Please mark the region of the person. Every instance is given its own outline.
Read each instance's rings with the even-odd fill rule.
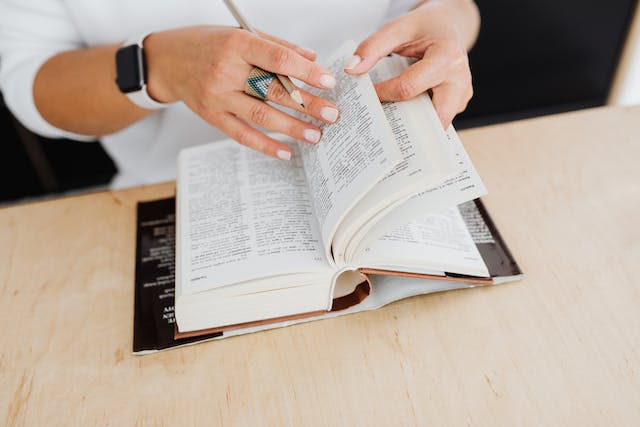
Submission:
[[[317,62],[348,39],[361,41],[353,57],[345,65],[346,73],[361,74],[371,69],[381,57],[393,52],[419,60],[398,76],[375,86],[382,101],[405,100],[429,90],[444,128],[448,127],[456,114],[464,109],[473,93],[467,54],[479,31],[479,13],[473,0],[355,0],[347,2],[336,0],[313,1],[291,0],[235,0],[251,24],[262,31],[258,36],[240,29],[223,3],[209,0],[164,0],[152,3],[142,0],[6,0],[0,3],[0,84],[7,106],[26,127],[43,136],[84,140],[99,138],[121,171],[112,184],[114,188],[175,179],[176,156],[181,148],[229,137],[253,149],[284,160],[290,157],[289,147],[266,133],[275,132],[314,144],[321,138],[320,127],[294,116],[288,109],[301,109],[274,79],[266,95],[272,105],[245,94],[246,78],[254,67],[286,75],[323,90],[332,87],[336,80]],[[149,103],[135,102],[116,85],[116,52],[140,33],[146,61],[146,86],[143,91]],[[328,124],[340,119],[338,109],[325,99],[302,91],[306,114]]]

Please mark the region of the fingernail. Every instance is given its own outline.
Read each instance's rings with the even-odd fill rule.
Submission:
[[[345,63],[344,68],[346,70],[350,70],[356,67],[361,61],[361,57],[357,55],[354,55],[348,59]]]
[[[304,138],[309,142],[314,143],[316,143],[320,140],[321,134],[318,130],[312,129],[305,129],[303,133]]]
[[[279,149],[276,154],[279,159],[284,160],[290,160],[291,158],[291,152],[286,150]]]
[[[337,120],[339,115],[339,111],[337,109],[329,107],[323,107],[320,112],[322,118],[328,122],[333,123]]]
[[[336,80],[333,76],[329,74],[325,74],[320,77],[320,84],[326,88],[330,89],[334,87],[336,84]]]

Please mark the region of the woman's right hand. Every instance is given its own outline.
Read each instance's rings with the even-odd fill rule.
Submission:
[[[148,69],[147,86],[150,95],[159,102],[184,102],[191,110],[238,142],[251,148],[277,158],[288,160],[292,154],[286,144],[269,137],[253,126],[280,133],[311,143],[319,142],[321,131],[317,126],[294,117],[244,93],[245,81],[254,66],[273,72],[293,77],[317,88],[332,88],[335,84],[335,78],[314,62],[315,54],[279,39],[262,34],[258,36],[238,28],[214,26],[200,26],[183,28],[150,34],[145,40],[144,45]],[[292,98],[275,78],[269,89],[267,99],[272,102],[299,111],[327,123],[336,122],[339,114],[336,106],[321,98],[300,89],[305,106],[304,110]]]

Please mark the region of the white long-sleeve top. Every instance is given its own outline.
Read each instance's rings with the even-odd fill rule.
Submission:
[[[33,81],[41,65],[51,57],[63,51],[123,42],[136,34],[193,25],[238,25],[220,0],[60,0],[0,0],[0,86],[7,106],[26,127],[41,135],[56,138],[67,137],[80,140],[93,140],[96,136],[74,134],[54,127],[40,115],[33,98]],[[416,0],[270,0],[236,0],[238,6],[256,28],[318,52],[320,60],[348,39],[361,41],[375,31],[384,20],[409,8]],[[177,154],[182,148],[224,138],[222,133],[205,122],[180,102],[168,108],[157,112],[123,130],[100,138],[106,150],[116,162],[120,171],[112,186],[122,187],[175,179]]]

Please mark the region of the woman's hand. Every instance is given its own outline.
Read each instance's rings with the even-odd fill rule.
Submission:
[[[268,155],[286,160],[290,159],[291,153],[287,145],[268,136],[250,125],[281,133],[313,144],[321,139],[321,132],[318,127],[285,113],[262,101],[244,93],[245,82],[252,68],[256,66],[272,72],[293,77],[319,88],[333,88],[336,79],[314,62],[315,54],[279,39],[262,34],[258,36],[243,30],[229,27],[202,26],[184,28],[151,34],[144,43],[149,73],[148,78],[148,91],[153,98],[161,102],[183,101],[191,110],[238,142]],[[267,99],[274,103],[303,112],[319,120],[329,123],[336,122],[339,114],[335,105],[300,89],[305,106],[305,110],[292,100],[278,80],[274,79],[268,91]]]
[[[345,69],[346,73],[359,74],[367,72],[383,57],[393,52],[405,56],[420,59],[397,77],[377,84],[376,89],[380,99],[384,101],[400,101],[409,99],[431,89],[433,102],[444,128],[448,128],[456,114],[464,110],[473,93],[471,75],[466,51],[476,38],[479,26],[479,16],[475,4],[469,0],[429,0],[419,4],[415,9],[386,24],[377,32],[361,43],[353,56],[346,64]]]

